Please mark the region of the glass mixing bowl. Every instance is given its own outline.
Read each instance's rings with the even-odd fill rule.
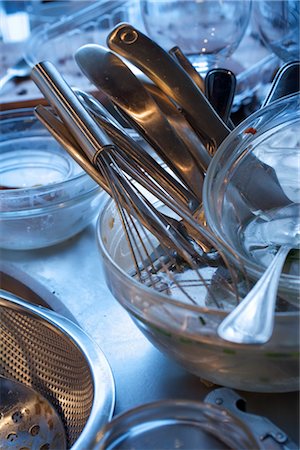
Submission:
[[[217,328],[227,314],[225,310],[205,306],[204,298],[206,294],[201,288],[197,294],[200,305],[191,304],[180,297],[176,288],[171,296],[147,286],[133,278],[134,265],[129,246],[115,203],[111,199],[101,211],[97,224],[97,239],[107,284],[112,293],[119,302],[129,313],[132,319],[149,340],[164,353],[175,360],[189,371],[208,381],[225,386],[249,391],[278,392],[297,390],[299,386],[299,315],[297,310],[276,313],[274,332],[269,342],[263,345],[238,345],[223,340],[217,336]],[[206,268],[212,272],[216,269]],[[143,242],[148,242],[146,236]],[[206,272],[205,277],[210,276]]]
[[[245,269],[250,278],[255,281],[259,279],[271,262],[281,243],[285,243],[286,236],[291,232],[299,235],[300,225],[299,193],[300,189],[300,141],[299,130],[300,124],[299,93],[277,101],[260,110],[241,123],[220,146],[209,167],[205,179],[203,193],[203,201],[206,219],[213,233],[219,240],[223,250],[237,267]],[[279,283],[279,294],[299,308],[300,281],[299,276],[299,249],[296,243],[295,248],[288,256]],[[229,247],[234,252],[227,252]]]
[[[103,191],[74,161],[58,144],[41,123],[35,117],[32,109],[5,111],[0,114],[1,131],[0,142],[0,247],[8,249],[21,250],[45,247],[61,242],[81,231],[96,217],[103,199]]]

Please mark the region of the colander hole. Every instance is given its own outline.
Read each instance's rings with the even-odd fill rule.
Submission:
[[[43,444],[40,448],[40,450],[49,450],[50,448],[50,444],[48,443]]]
[[[22,415],[21,411],[17,411],[12,414],[12,421],[15,423],[19,423],[21,422],[23,418],[23,413]]]
[[[35,435],[39,434],[40,429],[39,425],[34,425],[29,429],[29,433],[33,436],[37,436]]]
[[[18,437],[16,433],[9,433],[6,438],[9,442],[14,442]]]
[[[31,450],[27,447],[22,447],[18,450]]]

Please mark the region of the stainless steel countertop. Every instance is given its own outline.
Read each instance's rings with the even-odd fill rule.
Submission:
[[[4,264],[25,273],[44,286],[68,308],[80,325],[98,344],[104,353],[111,367],[114,376],[116,388],[116,403],[115,414],[125,411],[137,405],[155,400],[173,398],[203,400],[207,393],[217,386],[207,386],[197,377],[189,373],[158,351],[143,335],[131,320],[127,313],[112,296],[105,282],[95,236],[95,224],[92,224],[80,234],[64,243],[45,249],[30,251],[1,251],[1,259]],[[265,416],[289,435],[292,440],[299,443],[299,392],[272,394],[238,392],[246,399],[248,412]]]

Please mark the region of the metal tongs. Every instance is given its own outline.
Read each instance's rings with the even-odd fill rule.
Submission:
[[[286,433],[272,422],[266,417],[254,414],[247,411],[247,403],[245,399],[241,397],[238,393],[231,389],[225,388],[218,388],[211,391],[205,398],[204,402],[210,404],[217,405],[231,412],[253,435],[256,438],[261,450],[296,450],[298,447],[289,437]]]

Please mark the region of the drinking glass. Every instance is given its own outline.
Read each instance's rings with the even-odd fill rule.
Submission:
[[[251,0],[140,0],[141,14],[147,34],[162,47],[167,50],[177,45],[186,54],[199,72],[205,74],[210,68],[221,66],[225,59],[229,58],[237,48],[245,33],[249,21],[251,9]]]
[[[286,62],[300,59],[299,43],[300,37],[300,32],[299,28],[300,18],[299,16],[300,4],[299,0],[275,0],[271,1],[258,1],[254,2],[253,15],[253,19],[256,26],[256,30],[261,38],[265,45],[281,59]]]

